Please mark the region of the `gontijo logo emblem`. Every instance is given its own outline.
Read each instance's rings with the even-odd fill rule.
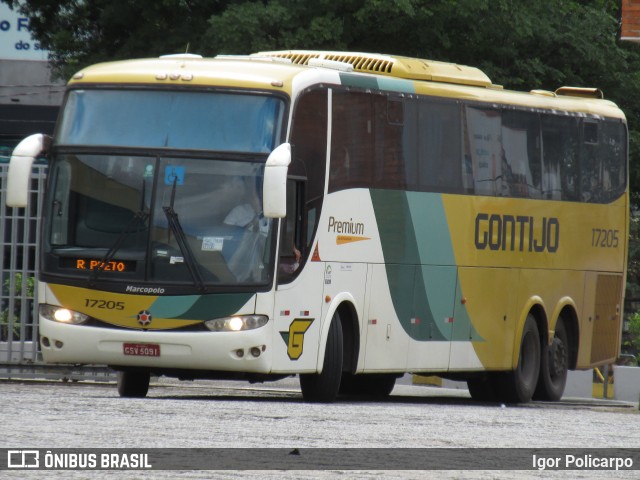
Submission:
[[[303,353],[304,339],[304,335],[315,319],[294,319],[290,325],[288,332],[279,332],[287,345],[287,354],[291,360],[298,360]]]

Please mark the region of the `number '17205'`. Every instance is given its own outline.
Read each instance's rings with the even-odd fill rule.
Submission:
[[[121,301],[115,302],[117,301],[111,301],[99,299],[90,299],[86,298],[85,301],[85,307],[104,309],[117,310],[124,310],[125,306],[125,303]]]
[[[619,245],[619,230],[615,229],[608,229],[592,228],[592,239],[591,246],[601,248],[617,248]]]

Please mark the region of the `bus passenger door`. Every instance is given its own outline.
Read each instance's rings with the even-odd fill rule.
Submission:
[[[304,218],[305,207],[302,201],[305,195],[305,179],[290,178],[287,183],[287,216],[282,220],[280,232],[277,279],[278,283],[275,294],[274,318],[276,323],[276,337],[274,341],[274,371],[313,372],[317,367],[317,359],[322,317],[324,278],[324,263],[314,261],[310,258],[310,247],[302,228],[310,222]]]
[[[279,284],[275,292],[274,313],[275,328],[273,343],[273,373],[310,373],[315,372],[318,366],[318,351],[322,319],[322,298],[324,278],[324,262],[308,262],[301,273],[290,283]]]
[[[323,300],[324,278],[324,263],[313,259],[313,250],[325,192],[329,107],[329,96],[326,87],[316,86],[302,92],[294,106],[293,123],[291,127],[290,143],[292,147],[292,160],[288,170],[287,195],[287,217],[281,221],[281,231],[274,313],[275,329],[274,335],[273,372],[300,372],[311,373],[317,370]]]

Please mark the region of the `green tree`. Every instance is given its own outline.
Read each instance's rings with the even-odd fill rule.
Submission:
[[[636,312],[629,317],[628,322],[628,331],[623,333],[622,342],[622,352],[627,354],[632,355],[636,358],[636,363],[640,365],[640,312]]]

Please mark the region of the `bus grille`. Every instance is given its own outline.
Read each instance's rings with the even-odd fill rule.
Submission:
[[[305,52],[294,52],[286,52],[278,53],[274,56],[290,59],[293,64],[299,64],[306,65],[310,59],[319,58],[351,64],[354,68],[354,70],[363,72],[384,73],[391,74],[394,63],[392,59],[374,55],[346,54],[311,53]]]

